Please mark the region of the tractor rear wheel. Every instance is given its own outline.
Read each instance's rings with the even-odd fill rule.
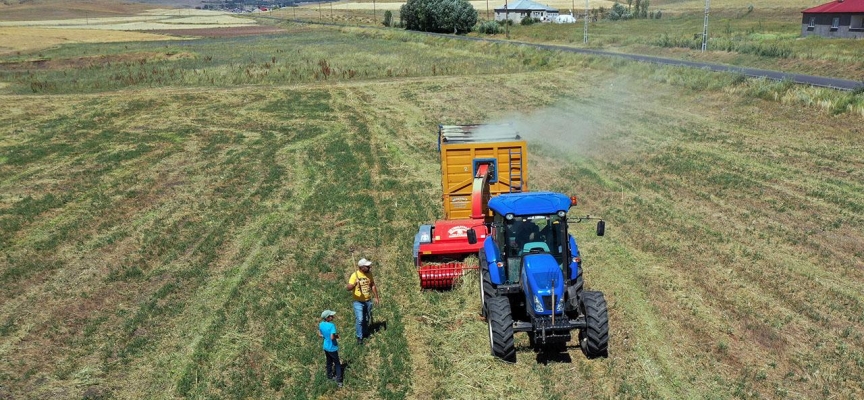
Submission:
[[[506,362],[515,363],[516,359],[512,313],[509,301],[506,297],[500,296],[487,298],[487,321],[489,329],[490,346],[492,355]]]
[[[481,316],[486,317],[488,316],[488,309],[487,305],[488,299],[497,296],[497,291],[494,285],[491,281],[491,277],[486,260],[485,253],[481,250],[479,255],[480,265],[479,267],[480,271],[480,287],[479,291],[481,304]]]
[[[579,335],[580,347],[584,355],[589,359],[593,359],[601,357],[608,357],[608,345],[609,333],[607,304],[603,293],[598,291],[584,291],[582,295],[583,309],[587,325],[585,329],[580,330]]]

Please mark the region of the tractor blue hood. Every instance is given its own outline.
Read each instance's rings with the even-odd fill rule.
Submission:
[[[523,263],[522,280],[525,293],[528,300],[533,300],[531,296],[536,295],[541,298],[552,296],[553,290],[555,299],[560,299],[564,292],[564,279],[563,274],[556,260],[551,254],[543,254],[539,254],[525,255]],[[551,309],[546,309],[540,314],[547,314],[551,313]]]
[[[501,215],[505,215],[511,213],[515,215],[530,215],[553,214],[559,211],[568,211],[571,206],[571,201],[569,197],[561,193],[545,192],[529,192],[525,193],[508,193],[497,196],[493,198],[489,201],[489,207],[497,213]]]

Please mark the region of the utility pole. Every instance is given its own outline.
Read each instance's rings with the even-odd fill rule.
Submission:
[[[510,40],[509,31],[509,26],[510,22],[509,15],[509,9],[507,0],[505,0],[505,33],[506,39]]]
[[[585,4],[584,27],[583,39],[583,43],[587,44],[588,42],[588,29],[589,7],[589,2],[590,1],[586,0]]]
[[[705,5],[704,23],[703,30],[701,52],[705,52],[707,48],[708,32],[709,6],[710,0],[706,0]]]
[[[488,21],[490,16],[489,11],[489,2],[490,1],[486,0],[486,7],[487,15],[487,19]]]
[[[375,0],[373,0],[373,25],[377,25],[377,20],[376,22],[377,17],[376,12],[376,4]]]

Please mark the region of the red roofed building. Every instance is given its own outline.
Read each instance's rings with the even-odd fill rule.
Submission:
[[[828,3],[802,11],[802,36],[814,36],[849,38],[864,38],[864,0],[835,0]]]

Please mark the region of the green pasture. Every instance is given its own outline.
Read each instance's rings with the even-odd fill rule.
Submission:
[[[427,38],[388,30],[289,26],[286,35],[170,42],[65,47],[5,60],[0,74],[0,232],[0,397],[123,398],[425,399],[560,398],[858,398],[864,393],[864,235],[864,149],[861,144],[861,95],[699,71],[540,51],[524,47]],[[595,237],[590,222],[570,226],[584,255],[586,287],[605,292],[610,312],[610,358],[587,361],[575,345],[557,354],[533,353],[524,335],[517,338],[517,364],[503,364],[489,355],[486,323],[479,317],[475,273],[450,292],[420,292],[410,250],[417,226],[442,217],[440,175],[435,142],[437,124],[513,122],[528,141],[531,189],[562,191],[580,198],[573,215],[596,214],[607,220],[607,236]],[[362,348],[354,345],[350,298],[343,286],[360,256],[372,259],[383,302],[375,313],[379,329]],[[316,324],[324,308],[335,309],[347,368],[344,389],[326,380]]]

